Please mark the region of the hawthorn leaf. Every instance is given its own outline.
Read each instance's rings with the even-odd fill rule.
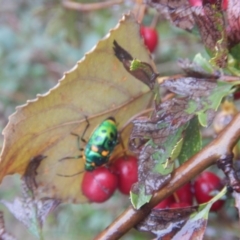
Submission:
[[[167,19],[171,21],[174,25],[180,28],[185,30],[190,31],[192,30],[195,24],[195,23],[189,3],[187,0],[146,0],[146,4],[154,8],[163,16]]]
[[[213,3],[206,1],[199,1],[199,5],[191,6],[188,0],[184,0],[180,1],[172,0],[167,1],[165,0],[147,0],[146,3],[150,6],[155,8],[163,16],[170,21],[176,26],[182,29],[193,32],[194,27],[197,26],[199,32],[203,43],[212,56],[211,63],[223,69],[226,65],[228,51],[228,42],[227,33],[225,27],[226,26],[223,12],[221,8],[221,1],[216,1]],[[236,29],[238,24],[235,23],[233,30]]]
[[[235,46],[230,49],[230,53],[233,58],[229,60],[231,61],[228,61],[232,64],[233,63],[234,65],[233,66],[237,67],[239,70],[239,67],[237,63],[240,59],[240,44],[236,44]]]
[[[195,7],[191,8],[192,10],[195,21],[200,33],[202,41],[207,49],[211,52],[212,56],[211,63],[223,69],[226,65],[227,57],[228,53],[227,44],[227,35],[225,29],[225,22],[224,18],[223,13],[218,5],[219,4],[207,4],[201,7]]]
[[[239,23],[240,19],[240,2],[237,0],[228,0],[227,13],[227,23],[228,21],[227,29],[228,41],[231,48],[240,42],[240,27]]]
[[[218,70],[214,69],[207,59],[203,58],[201,54],[199,53],[194,57],[193,61],[191,61],[187,59],[181,59],[177,62],[186,74],[187,76],[192,77],[201,78],[205,78],[213,81],[221,77],[221,72]]]
[[[174,166],[174,160],[181,151],[180,160],[181,162],[185,161],[194,154],[200,150],[201,146],[201,139],[199,131],[198,120],[201,125],[205,126],[211,122],[221,102],[223,97],[229,94],[233,91],[232,87],[238,83],[215,82],[202,78],[185,77],[187,78],[168,78],[160,85],[165,87],[169,90],[181,96],[181,97],[168,100],[156,106],[150,117],[140,117],[132,121],[133,127],[129,142],[129,146],[131,150],[138,154],[139,163],[138,170],[138,182],[133,185],[131,189],[131,195],[135,198],[131,200],[137,207],[141,207],[144,202],[148,197],[167,183],[171,177]],[[185,134],[185,144],[182,150],[182,139]],[[196,114],[197,119],[190,121]],[[190,127],[186,130],[189,120],[190,122]],[[192,133],[195,129],[195,134]]]
[[[129,142],[131,150],[134,151],[139,148],[138,144],[135,144],[135,139],[140,139],[140,143],[147,140],[152,139],[154,143],[158,144],[163,144],[166,140],[169,135],[174,134],[177,129],[186,123],[192,118],[194,114],[189,114],[184,111],[188,106],[186,99],[180,98],[173,98],[162,103],[156,106],[156,112],[152,114],[152,118],[142,117],[137,118],[132,121],[133,127]]]
[[[184,125],[178,128],[175,132],[175,133],[168,136],[165,142],[162,146],[165,150],[161,152],[160,151],[156,152],[153,156],[153,157],[157,163],[154,169],[154,171],[155,171],[163,175],[165,175],[169,174],[173,171],[174,167],[174,161],[178,156],[181,151],[183,141],[182,140],[182,134],[188,124],[184,124]]]
[[[0,239],[3,240],[16,240],[16,238],[11,235],[11,234],[6,231],[5,226],[4,219],[4,215],[2,211],[0,211]]]
[[[156,171],[154,171],[154,169],[157,163],[153,157],[153,156],[158,150],[158,149],[155,145],[155,149],[153,144],[149,144],[147,143],[142,149],[139,155],[138,164],[138,182],[132,185],[130,193],[130,198],[132,203],[135,208],[139,209],[139,208],[150,200],[154,192],[155,191],[156,191],[165,185],[171,178],[171,174],[164,174],[166,175],[161,174]]]
[[[204,58],[201,54],[202,53],[197,53],[199,54],[196,54],[193,60],[194,63],[196,63],[202,67],[204,71],[205,70],[208,73],[214,73],[214,70],[212,66],[207,59]]]
[[[4,200],[0,200],[0,204],[1,203],[7,207],[9,211],[13,214],[13,216],[25,225],[30,232],[38,238],[41,239],[43,238],[42,234],[42,230],[43,224],[46,219],[46,218],[50,212],[54,210],[60,203],[61,202],[55,199],[46,198],[42,198],[41,200],[34,199],[34,196],[30,196],[28,193],[28,187],[25,182],[22,182],[22,191],[23,197],[16,197],[13,202],[11,202]]]
[[[26,169],[24,174],[23,174],[22,178],[30,192],[34,195],[37,188],[37,186],[36,179],[35,179],[37,174],[37,170],[41,162],[46,156],[39,155],[31,159]]]
[[[155,84],[155,81],[159,74],[155,73],[151,65],[147,63],[141,61],[137,59],[133,59],[133,57],[115,41],[113,43],[114,45],[114,49],[115,55],[122,63],[124,67],[128,72],[147,85],[152,90]]]
[[[191,77],[188,77],[184,78],[175,78],[177,79],[172,78],[166,79],[161,85],[165,87],[170,91],[180,95],[184,97],[188,97],[192,99],[197,99],[201,97],[205,97],[209,96],[210,92],[216,87],[216,83],[211,81],[208,81],[208,79],[196,78]]]
[[[84,158],[77,158],[80,154],[77,137],[72,134],[82,136],[87,124],[86,117],[90,124],[84,136],[87,141],[91,133],[102,121],[111,116],[115,117],[125,147],[131,130],[131,125],[125,126],[129,119],[151,105],[153,94],[146,85],[127,71],[115,55],[114,48],[114,40],[135,58],[150,65],[155,72],[155,67],[151,57],[145,47],[140,35],[140,27],[133,15],[125,15],[114,29],[89,52],[70,71],[66,73],[56,86],[44,95],[38,95],[36,99],[28,101],[25,105],[17,107],[17,111],[9,117],[9,122],[3,132],[4,136],[4,144],[1,155],[0,170],[0,181],[7,175],[17,173],[23,175],[32,159],[38,160],[38,156],[44,156],[32,175],[28,172],[27,176],[33,176],[37,186],[34,193],[36,198],[55,198],[64,202],[72,202],[76,203],[88,201],[81,191],[81,184],[84,173],[78,174],[73,177],[64,177],[59,175],[72,175],[84,171]],[[112,155],[112,159],[124,152],[120,143],[115,149]],[[67,157],[73,157],[75,159],[61,160]],[[84,147],[84,143],[80,142],[80,147]]]
[[[165,87],[170,91],[180,95],[181,96],[186,97],[185,101],[186,101],[188,106],[184,110],[189,116],[195,114],[198,116],[199,122],[202,126],[206,127],[212,121],[221,102],[224,97],[230,94],[235,91],[234,86],[239,84],[239,81],[228,83],[230,82],[215,81],[211,81],[205,78],[185,77],[187,78],[171,78],[165,79],[161,86]]]
[[[232,75],[236,76],[240,76],[240,68],[238,62],[239,64],[240,58],[240,44],[238,44],[236,45],[230,49],[230,53],[228,57],[228,64],[226,68]]]
[[[139,190],[137,194],[131,191],[130,192],[130,199],[132,204],[135,209],[139,209],[142,206],[150,201],[152,197],[152,194],[147,195],[146,193],[145,195],[145,188],[142,184],[141,186],[138,186]]]
[[[184,133],[184,138],[180,154],[179,153],[178,159],[180,163],[181,164],[182,164],[195,154],[201,150],[202,146],[202,141],[201,134],[200,132],[198,119],[195,116],[194,118],[190,120],[189,124]]]
[[[238,61],[238,59],[234,59],[234,58],[237,55],[233,54],[236,55],[233,57],[232,55],[229,55],[228,60],[228,64],[226,68],[228,71],[230,73],[235,76],[238,76],[239,78],[240,74],[240,70],[238,64],[239,59]],[[237,45],[230,50],[232,50],[231,53],[234,53],[232,52],[236,53],[236,49],[238,52],[239,45]]]
[[[3,205],[5,205],[15,218],[24,224],[31,233],[39,239],[41,239],[42,235],[42,228],[39,221],[44,221],[46,217],[55,203],[54,200],[45,199],[45,201],[41,200],[35,201],[31,199],[32,198],[27,199],[16,197],[13,202],[10,202],[3,200],[0,201]],[[44,212],[41,217],[39,212],[42,208],[46,209],[46,206],[50,207],[48,208],[49,212]]]
[[[214,113],[218,108],[223,98],[228,95],[235,91],[234,86],[239,84],[239,82],[235,82],[233,83],[218,81],[215,88],[211,89],[208,93],[207,96],[201,98],[201,101],[190,100],[188,109],[186,109],[186,112],[190,114],[196,112],[194,113],[198,115],[199,123],[203,126],[207,126],[214,116]]]
[[[178,208],[168,209],[152,209],[151,213],[140,223],[136,226],[137,230],[147,232],[154,233],[152,234],[156,235],[156,239],[162,239],[167,240],[174,239],[174,237],[181,229],[186,223],[190,217],[190,216],[196,212],[197,212],[197,207],[195,206],[190,206],[192,207],[177,209]],[[187,238],[183,238],[185,239],[187,240]]]
[[[227,191],[226,187],[208,202],[204,204],[197,206],[186,207],[182,208],[164,209],[152,209],[151,213],[140,223],[135,227],[140,231],[150,232],[156,235],[156,239],[173,240],[183,239],[188,240],[203,239],[207,224],[208,216],[212,204],[225,195]]]
[[[150,200],[150,196],[156,191],[163,187],[171,178],[171,174],[174,168],[174,161],[180,152],[182,144],[182,134],[187,125],[187,123],[194,115],[187,114],[184,110],[188,103],[183,99],[171,99],[156,106],[155,110],[152,114],[151,118],[143,117],[133,120],[133,129],[130,138],[130,148],[138,154],[138,182],[132,186],[130,196],[134,207],[139,208]]]

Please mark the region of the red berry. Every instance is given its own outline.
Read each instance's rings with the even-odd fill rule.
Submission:
[[[202,0],[189,0],[190,7],[191,6],[202,6]]]
[[[239,100],[240,98],[240,91],[238,91],[234,93],[234,100]]]
[[[179,202],[185,202],[190,204],[188,205],[192,205],[193,203],[193,196],[192,187],[190,183],[187,183],[175,192],[177,196],[175,197],[177,197]]]
[[[150,52],[153,52],[155,49],[158,43],[158,35],[155,29],[151,28],[152,27],[141,26],[140,31],[141,34],[144,40],[145,45],[146,45]]]
[[[172,195],[167,198],[163,200],[158,204],[153,208],[155,209],[164,209],[168,207],[172,204],[176,202],[175,201],[173,195]]]
[[[211,172],[207,171],[205,171],[196,178],[194,185],[195,195],[196,199],[199,204],[207,202],[212,199],[213,196],[210,194],[213,192],[219,190],[223,187],[221,183],[221,179],[218,176]],[[211,210],[212,211],[216,211],[220,209],[223,206],[224,202],[223,200],[218,200],[212,205]]]
[[[228,0],[223,0],[222,3],[222,10],[227,10],[228,6]]]
[[[192,206],[192,205],[186,202],[176,202],[171,204],[170,203],[169,208],[180,208]]]
[[[132,185],[138,181],[138,162],[136,157],[132,156],[122,156],[113,162],[113,165],[111,166],[112,170],[112,172],[116,174],[118,178],[118,189],[124,194],[129,195],[131,188]]]
[[[191,6],[201,6],[207,4],[217,4],[217,0],[189,0],[190,7]],[[222,9],[225,10],[226,10],[228,2],[228,0],[223,0],[222,5]]]
[[[95,202],[100,203],[105,201],[110,198],[116,189],[117,187],[117,182],[118,180],[116,176],[112,173],[105,167],[100,167],[90,172],[86,172],[83,177],[82,186],[82,191],[85,196],[92,202]]]

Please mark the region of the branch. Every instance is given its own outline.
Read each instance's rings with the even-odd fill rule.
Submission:
[[[152,208],[165,198],[169,196],[179,188],[188,182],[193,178],[204,170],[211,165],[215,163],[220,159],[225,157],[232,153],[232,150],[235,145],[240,137],[240,113],[238,113],[229,125],[209,144],[205,147],[198,153],[192,157],[186,162],[178,168],[173,172],[171,180],[166,186],[155,193],[150,202],[138,210],[136,210],[131,206],[127,209],[110,225],[95,238],[95,240],[110,240],[117,239],[124,235],[128,231],[146,217],[150,212]]]
[[[94,11],[110,7],[114,5],[123,3],[125,1],[123,0],[110,0],[105,2],[93,3],[81,3],[65,0],[62,3],[63,7],[64,7],[71,10],[82,11]]]

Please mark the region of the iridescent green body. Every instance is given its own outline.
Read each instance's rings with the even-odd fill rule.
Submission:
[[[101,166],[107,163],[111,154],[115,147],[118,143],[118,133],[116,123],[114,117],[110,117],[105,120],[95,129],[86,145],[84,152],[85,160],[85,170],[87,171],[91,171],[95,169],[96,167]]]

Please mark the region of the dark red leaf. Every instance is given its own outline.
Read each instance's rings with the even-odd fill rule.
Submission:
[[[221,77],[221,72],[218,70],[212,71],[211,73],[207,72],[201,67],[194,62],[193,62],[188,59],[179,59],[178,62],[178,64],[186,74],[187,76],[197,78],[204,78],[209,80],[213,80],[213,81]]]
[[[138,170],[138,182],[133,185],[132,186],[131,191],[135,193],[135,194],[139,194],[139,191],[143,185],[144,187],[146,196],[147,195],[153,194],[153,192],[159,189],[165,185],[171,178],[171,174],[163,175],[155,171],[154,172],[154,167],[155,167],[157,163],[156,162],[153,158],[152,155],[158,150],[153,148],[151,145],[146,145],[146,146],[142,148],[142,150],[139,155]]]
[[[202,3],[193,4],[188,1],[177,1],[171,0],[167,1],[163,0],[148,0],[147,3],[150,6],[156,9],[176,26],[185,30],[190,31],[192,30],[194,26],[197,26],[203,42],[207,49],[211,51],[214,64],[222,68],[224,68],[226,65],[228,50],[227,33],[226,33],[224,16],[223,14],[221,1],[220,0],[212,2],[213,1],[202,1]],[[236,17],[234,27],[229,26],[230,29],[236,30]]]
[[[153,7],[160,12],[162,16],[166,16],[164,17],[169,20],[176,26],[185,30],[190,31],[191,31],[195,24],[190,7],[188,0],[147,0],[147,4],[152,7]]]
[[[29,190],[33,193],[35,188],[37,188],[37,184],[35,178],[37,174],[37,169],[39,166],[41,162],[46,156],[39,155],[31,159],[28,165],[22,178],[23,180],[26,184]]]
[[[171,239],[186,239],[184,240],[193,239],[199,239],[197,238],[190,238],[189,235],[197,237],[197,236],[204,233],[207,220],[203,218],[195,222],[191,226],[188,222],[191,215],[198,212],[198,207],[188,207],[186,208],[181,208],[163,209],[161,210],[157,209],[153,209],[146,219],[135,227],[140,231],[144,231],[154,233],[157,237],[157,239],[169,240]],[[183,228],[186,223],[188,227],[187,231]],[[177,234],[181,234],[177,238],[176,238]],[[200,232],[199,234],[195,233]]]
[[[240,42],[240,1],[238,0],[228,0],[227,15],[227,20],[228,24],[227,28],[227,32],[229,44],[230,47],[232,47]]]
[[[165,87],[170,91],[185,97],[188,97],[192,99],[195,99],[200,97],[209,96],[210,92],[217,86],[216,82],[209,81],[208,79],[198,78],[186,77],[188,78],[170,78],[164,81],[162,85],[163,86]]]
[[[137,68],[136,66],[133,70],[132,67],[134,61],[133,57],[115,41],[113,43],[113,48],[115,55],[122,63],[125,69],[132,75],[144,83],[149,86],[150,89],[153,89],[155,82],[155,81],[158,76],[158,74],[154,72],[154,71],[151,65],[147,63],[136,60],[135,61],[137,64]]]

